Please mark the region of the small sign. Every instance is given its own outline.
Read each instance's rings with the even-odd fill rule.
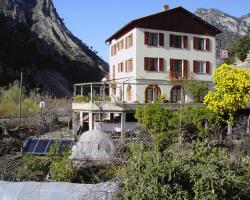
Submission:
[[[44,108],[45,106],[45,102],[43,101],[41,101],[39,105],[41,107],[39,108]]]
[[[223,49],[219,50],[219,57],[222,59],[228,58],[228,50],[221,50]]]

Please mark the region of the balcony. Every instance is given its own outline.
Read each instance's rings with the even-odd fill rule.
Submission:
[[[193,74],[189,72],[185,72],[184,70],[184,72],[180,71],[171,71],[171,69],[168,73],[168,75],[167,79],[170,80],[191,80],[193,78]]]

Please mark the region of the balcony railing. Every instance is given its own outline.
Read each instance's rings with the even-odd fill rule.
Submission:
[[[179,71],[175,72],[173,71],[169,71],[168,75],[168,79],[171,80],[191,80],[193,76],[190,72],[183,72]]]

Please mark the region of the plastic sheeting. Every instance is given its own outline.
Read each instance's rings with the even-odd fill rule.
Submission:
[[[0,199],[3,200],[107,200],[112,199],[112,195],[117,191],[118,185],[116,182],[108,182],[96,184],[79,184],[60,182],[48,182],[50,183],[44,182],[10,182],[0,181]]]
[[[91,131],[88,131],[83,133],[80,138],[78,142],[73,146],[72,150],[71,159],[80,159],[101,160],[110,159],[114,157],[114,145],[112,140],[110,136],[109,136],[105,133],[99,130],[95,130]]]

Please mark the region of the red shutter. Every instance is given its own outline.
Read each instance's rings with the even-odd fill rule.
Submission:
[[[174,77],[174,74],[173,70],[174,66],[174,59],[170,59],[170,65],[169,78],[171,81]]]
[[[170,43],[170,47],[174,47],[174,35],[172,34],[170,34],[170,39],[169,37]]]
[[[128,47],[128,37],[126,37],[125,40],[125,49],[129,48]]]
[[[164,59],[163,58],[159,58],[159,71],[163,72],[164,70]]]
[[[210,42],[209,38],[206,38],[206,50],[209,51],[210,49]]]
[[[126,60],[125,63],[125,72],[128,72],[128,60]]]
[[[196,49],[197,49],[197,38],[195,37],[193,37],[193,48]]]
[[[206,61],[206,73],[209,74],[210,74],[210,62],[208,61]]]
[[[194,60],[193,63],[193,72],[196,73],[197,73],[197,61]]]
[[[187,49],[188,47],[188,37],[187,36],[183,36],[183,47]]]
[[[115,65],[113,65],[113,80],[115,80]]]
[[[164,46],[164,33],[159,33],[159,46]]]
[[[184,78],[187,79],[188,77],[188,61],[187,60],[183,60],[183,64],[184,70],[183,69],[184,73]]]
[[[148,57],[144,57],[144,70],[147,71],[148,70],[149,58]]]
[[[173,71],[174,63],[174,59],[170,59],[170,71]]]
[[[145,38],[144,37],[145,41],[145,45],[148,45],[149,43],[149,32],[145,32],[144,34]]]

